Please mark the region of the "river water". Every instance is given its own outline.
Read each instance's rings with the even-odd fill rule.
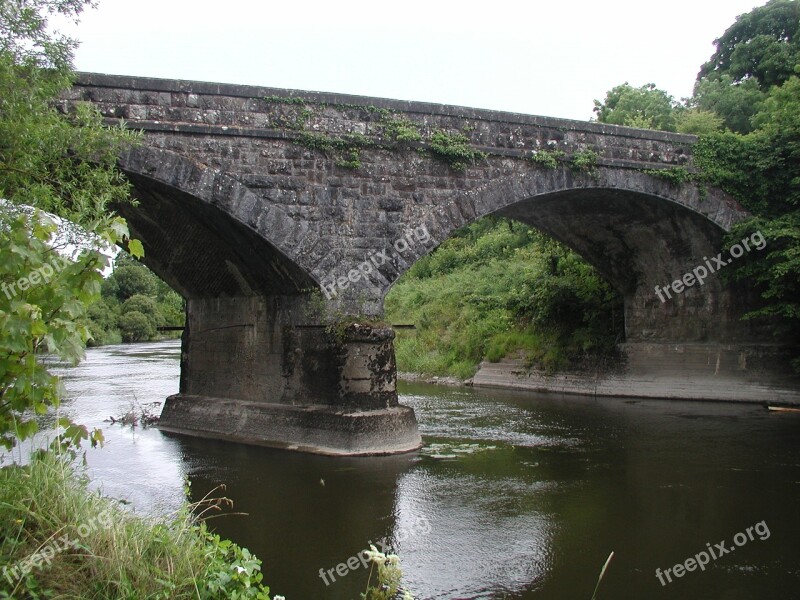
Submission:
[[[420,452],[395,457],[331,458],[165,434],[154,428],[130,428],[103,422],[128,410],[133,403],[160,402],[178,389],[179,341],[90,349],[81,366],[62,370],[69,396],[60,410],[85,424],[104,428],[106,447],[86,452],[92,485],[126,502],[139,515],[166,515],[180,507],[186,479],[194,501],[223,484],[227,487],[214,493],[232,498],[237,515],[217,516],[211,522],[219,533],[250,549],[263,560],[266,583],[289,600],[356,599],[366,585],[368,571],[348,559],[379,539],[401,556],[406,585],[421,599],[590,599],[600,570],[611,550],[615,553],[597,598],[800,599],[800,413],[772,413],[753,405],[597,399],[413,384],[401,385],[402,402],[414,407],[426,447]],[[679,574],[655,575],[691,557],[709,564]]]

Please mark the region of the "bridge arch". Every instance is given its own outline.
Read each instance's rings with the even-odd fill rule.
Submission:
[[[704,283],[670,299],[669,304],[662,303],[655,292],[655,286],[669,284],[719,252],[724,236],[734,223],[749,215],[735,200],[718,190],[707,190],[691,183],[677,185],[661,178],[632,169],[598,167],[593,173],[577,172],[567,167],[503,177],[467,194],[458,197],[444,219],[432,214],[430,228],[432,237],[441,243],[457,229],[489,214],[512,218],[538,229],[570,247],[596,268],[624,298],[626,313],[626,335],[628,339],[709,341],[719,329],[719,306],[731,302],[719,277],[711,276]],[[383,298],[402,273],[425,253],[402,265],[398,275],[383,290]]]
[[[230,176],[171,151],[143,145],[132,148],[121,155],[119,165],[134,187],[135,204],[120,205],[117,209],[128,221],[132,237],[142,240],[146,251],[143,262],[186,298],[250,297],[258,295],[297,295],[315,286],[315,282],[294,259],[294,252],[289,243],[298,233],[298,226],[279,206],[265,205],[245,186]]]

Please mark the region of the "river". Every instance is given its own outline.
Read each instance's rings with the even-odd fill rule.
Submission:
[[[215,493],[233,499],[236,515],[218,516],[210,522],[219,533],[246,547],[263,559],[266,584],[289,600],[356,599],[367,583],[367,569],[346,567],[347,560],[380,539],[401,556],[406,585],[421,599],[590,599],[599,571],[611,551],[616,552],[597,598],[783,599],[800,597],[800,413],[775,414],[755,405],[600,399],[402,383],[400,400],[415,409],[426,447],[420,452],[394,457],[331,458],[180,436],[103,422],[128,410],[132,403],[158,402],[178,390],[179,341],[90,349],[79,367],[61,369],[69,395],[60,410],[85,424],[104,428],[106,445],[86,454],[92,485],[143,515],[166,515],[180,507],[186,479],[194,501],[223,484]]]

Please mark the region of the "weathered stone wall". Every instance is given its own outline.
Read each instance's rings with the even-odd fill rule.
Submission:
[[[337,327],[320,325],[315,312],[303,296],[253,297],[190,299],[187,308],[187,321],[184,339],[181,394],[290,405],[324,405],[342,408],[379,409],[397,406],[395,358],[392,343],[395,335],[391,329],[355,324]]]
[[[313,309],[303,296],[251,297],[189,299],[186,326],[183,337],[180,393],[167,398],[159,424],[162,430],[326,454],[380,454],[411,451],[421,444],[413,409],[398,405],[392,329],[359,324],[326,328],[317,324]]]

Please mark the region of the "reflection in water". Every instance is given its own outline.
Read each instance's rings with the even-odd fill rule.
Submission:
[[[322,598],[353,599],[364,589],[368,573],[361,566],[342,578],[335,574],[336,566],[367,547],[369,541],[375,542],[397,530],[399,519],[413,519],[413,514],[400,514],[394,503],[398,479],[415,461],[414,455],[372,458],[333,458],[188,438],[183,438],[181,442],[192,487],[192,500],[198,500],[220,483],[226,483],[225,495],[235,500],[235,510],[249,513],[247,517],[222,517],[215,523],[220,533],[255,551],[264,562],[270,587],[280,593],[288,592],[292,598]],[[335,569],[332,575],[326,574],[327,587],[318,573],[320,569]]]
[[[108,441],[104,449],[87,452],[91,478],[109,495],[126,498],[139,513],[166,513],[180,505],[183,477],[189,477],[194,501],[222,483],[243,516],[222,516],[211,521],[219,533],[249,548],[264,560],[265,582],[289,600],[354,599],[365,588],[367,573],[361,565],[341,577],[335,567],[385,536],[401,556],[408,586],[421,598],[590,598],[599,569],[612,549],[616,554],[600,593],[603,598],[789,598],[800,589],[800,518],[796,510],[800,481],[800,414],[770,414],[758,406],[554,397],[510,392],[403,385],[403,402],[414,406],[427,447],[405,456],[370,458],[331,458],[169,435],[153,429],[135,431],[101,422],[127,410],[134,399],[141,403],[160,401],[178,389],[178,342],[90,349],[85,364],[65,372],[72,398],[63,408],[82,423],[103,427]],[[704,572],[690,572],[662,588],[654,569],[667,569],[719,541],[726,540],[764,519],[772,534],[766,541],[756,540],[709,564]],[[329,571],[326,587],[318,571]]]

